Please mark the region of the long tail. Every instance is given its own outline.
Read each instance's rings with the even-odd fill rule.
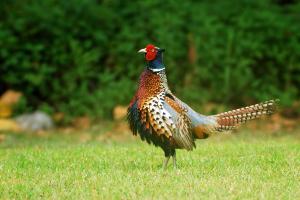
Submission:
[[[218,124],[216,128],[217,131],[224,131],[231,130],[236,128],[241,124],[247,122],[247,121],[259,118],[265,115],[270,115],[274,113],[276,111],[279,100],[270,100],[261,103],[249,106],[234,110],[222,113],[213,116],[211,116],[216,118]]]

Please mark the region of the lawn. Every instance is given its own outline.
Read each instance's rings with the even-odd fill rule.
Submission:
[[[171,164],[165,172],[162,168],[163,154],[161,150],[131,137],[127,140],[104,139],[93,131],[88,132],[64,133],[58,131],[54,133],[27,134],[4,133],[5,140],[0,143],[0,193],[1,199],[300,199],[300,138],[298,134],[287,134],[281,133],[274,137],[263,135],[257,133],[253,135],[247,131],[241,131],[232,135],[226,135],[213,137],[206,140],[197,141],[197,149],[191,152],[181,150],[177,151],[178,169],[173,169]]]

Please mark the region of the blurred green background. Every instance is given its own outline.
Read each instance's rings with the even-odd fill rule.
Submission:
[[[191,1],[171,0],[161,1],[147,0],[143,1],[81,0],[60,1],[56,0],[0,0],[0,95],[9,89],[23,92],[22,101],[18,104],[17,113],[29,112],[38,109],[53,114],[57,112],[65,113],[69,118],[85,115],[95,118],[111,118],[113,108],[117,105],[127,105],[135,92],[139,75],[145,66],[142,56],[137,54],[137,50],[150,43],[166,49],[165,60],[170,86],[178,97],[195,107],[205,106],[208,102],[234,107],[279,97],[284,107],[289,107],[300,98],[300,1],[292,0],[269,0]]]

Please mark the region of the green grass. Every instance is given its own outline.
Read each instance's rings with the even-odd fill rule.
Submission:
[[[6,139],[0,145],[0,199],[151,199],[300,199],[300,145],[299,136],[282,136],[272,137],[262,136],[254,137],[249,134],[240,132],[231,136],[220,136],[197,142],[197,149],[191,152],[181,150],[177,151],[178,163],[178,169],[174,170],[171,166],[165,171],[161,170],[163,155],[162,151],[136,139],[119,142],[98,142],[94,133],[88,140],[83,140],[81,134],[67,135],[58,133],[41,137],[33,135],[27,135],[6,134]]]

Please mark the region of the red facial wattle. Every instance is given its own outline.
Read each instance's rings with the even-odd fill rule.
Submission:
[[[145,57],[147,61],[151,61],[155,59],[157,54],[157,50],[154,45],[150,44],[149,43],[146,47],[146,55]]]

